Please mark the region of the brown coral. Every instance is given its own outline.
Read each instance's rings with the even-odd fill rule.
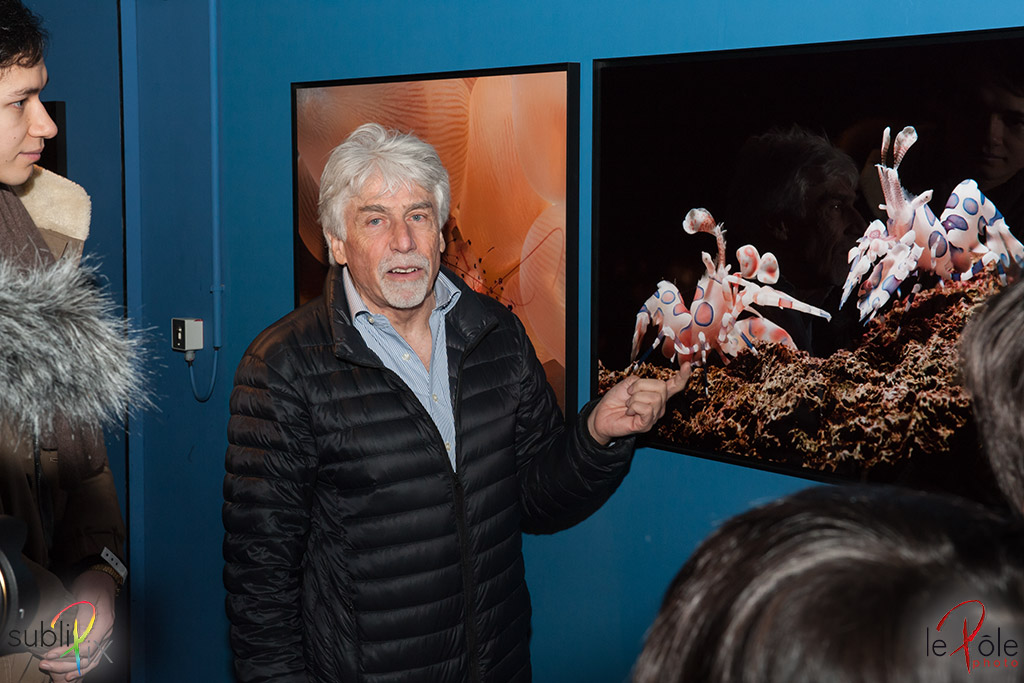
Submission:
[[[958,338],[974,307],[1000,287],[995,276],[985,276],[968,283],[952,283],[920,293],[906,310],[902,304],[870,323],[857,348],[839,351],[827,358],[817,358],[778,345],[760,344],[757,354],[745,353],[728,364],[695,369],[687,389],[674,399],[651,439],[653,445],[771,467],[809,476],[837,475],[846,479],[900,482],[988,498],[988,473],[982,461],[969,399],[961,387],[958,366]],[[673,368],[642,364],[637,374],[667,378]],[[600,368],[600,391],[605,390],[625,375]]]

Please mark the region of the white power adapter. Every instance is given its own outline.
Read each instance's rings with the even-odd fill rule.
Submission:
[[[198,318],[172,318],[171,325],[171,348],[176,351],[183,352],[190,352],[202,349],[204,344],[203,337],[203,320]]]

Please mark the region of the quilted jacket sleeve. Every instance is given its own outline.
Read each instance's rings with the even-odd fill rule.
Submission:
[[[225,569],[224,580],[228,595],[226,604],[237,680],[243,683],[263,681],[292,682],[305,681],[301,620],[300,571],[305,551],[317,458],[304,399],[262,357],[248,352],[239,365],[231,398],[223,508]]]
[[[606,447],[599,445],[590,435],[586,425],[587,418],[597,401],[589,402],[575,418],[565,422],[541,365],[525,332],[519,325],[523,369],[519,381],[520,394],[517,413],[516,442],[523,530],[529,533],[551,533],[570,527],[591,515],[612,495],[629,470],[635,445],[635,438],[620,439]]]

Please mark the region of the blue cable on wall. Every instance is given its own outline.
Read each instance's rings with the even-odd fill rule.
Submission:
[[[212,249],[212,282],[211,293],[213,297],[213,362],[208,390],[201,396],[198,390],[192,361],[187,358],[191,387],[195,399],[200,402],[206,402],[212,396],[216,382],[219,351],[222,345],[222,298],[224,287],[222,281],[221,260],[220,208],[219,143],[219,100],[217,0],[209,0],[210,85],[211,137],[211,205],[212,227],[211,233]]]

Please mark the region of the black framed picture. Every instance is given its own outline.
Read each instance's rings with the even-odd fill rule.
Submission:
[[[1024,231],[1024,28],[890,39],[599,60],[594,63],[594,202],[591,390],[594,396],[628,373],[666,376],[686,357],[695,368],[689,384],[645,442],[659,448],[817,479],[895,482],[989,499],[994,495],[979,447],[969,399],[958,382],[957,341],[971,310],[1003,285],[1006,270],[988,260],[957,265],[956,282],[924,253],[897,282],[871,282],[900,239],[890,220],[901,191],[921,214],[967,210],[959,182],[971,178],[1014,242]],[[871,226],[880,227],[886,253],[863,274],[851,263],[869,252]],[[994,238],[981,232],[982,250],[997,251]],[[709,288],[723,289],[723,301],[711,301]],[[698,339],[705,317],[711,331]]]
[[[46,142],[38,165],[59,175],[67,176],[67,152],[66,123],[66,103],[62,101],[44,101],[43,104],[48,114],[57,126],[58,132],[54,138]]]
[[[292,85],[293,129],[295,283],[296,305],[320,294],[328,261],[316,210],[320,175],[330,151],[360,125],[371,121],[419,136],[436,148],[450,175],[452,192],[451,217],[443,229],[446,246],[441,262],[475,290],[501,301],[523,321],[563,411],[574,412],[576,402],[578,241],[579,65],[567,63],[496,69],[296,83]]]

